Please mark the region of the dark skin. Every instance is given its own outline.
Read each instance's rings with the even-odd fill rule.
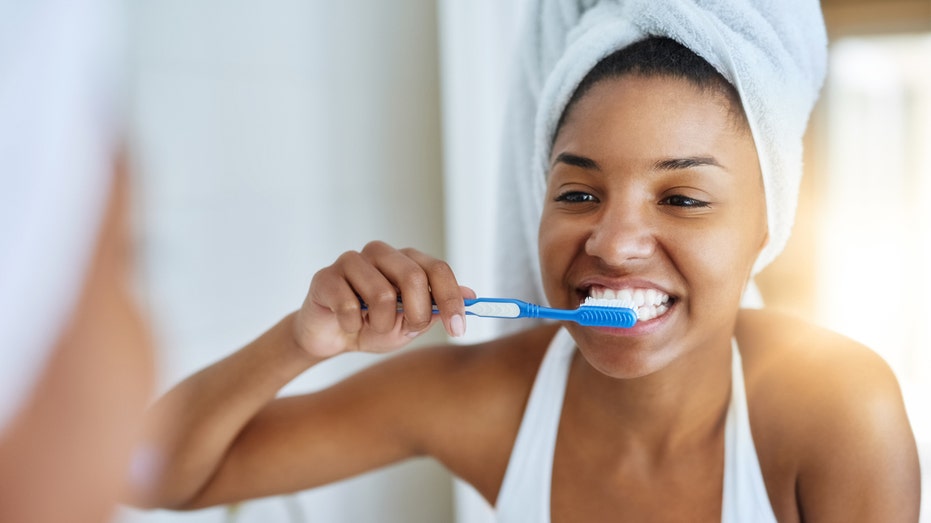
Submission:
[[[843,337],[769,311],[739,311],[739,300],[757,255],[766,241],[765,205],[753,141],[722,95],[673,78],[627,76],[598,83],[571,109],[555,141],[540,234],[540,259],[547,297],[552,305],[572,309],[588,294],[614,289],[640,289],[668,296],[667,307],[629,331],[568,327],[579,348],[571,366],[554,458],[551,521],[719,521],[721,516],[725,414],[730,393],[731,338],[736,337],[741,352],[753,435],[771,504],[779,521],[917,521],[919,484],[917,452],[894,375],[873,352]],[[153,409],[149,443],[166,457],[166,469],[157,488],[136,495],[141,505],[194,508],[318,486],[413,456],[431,455],[476,488],[492,504],[496,501],[537,368],[558,326],[552,324],[472,347],[446,346],[402,353],[319,393],[273,400],[280,387],[317,362],[347,351],[391,352],[437,321],[451,334],[461,334],[462,299],[475,293],[459,285],[447,264],[419,252],[374,242],[358,253],[347,253],[315,276],[304,306],[245,348],[184,381]],[[405,299],[403,314],[394,310],[398,288]],[[431,294],[442,312],[436,317],[429,312]],[[370,305],[367,313],[360,312],[356,293]]]

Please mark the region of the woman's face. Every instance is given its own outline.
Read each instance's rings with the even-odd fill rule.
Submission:
[[[587,361],[604,374],[620,378],[649,375],[681,357],[697,356],[701,347],[727,345],[733,333],[740,298],[756,258],[767,239],[764,193],[755,145],[745,123],[738,120],[725,95],[673,77],[628,75],[596,83],[570,110],[556,138],[551,156],[546,198],[539,233],[541,262],[545,291],[552,307],[575,308],[588,296],[609,298],[623,290],[646,302],[636,327],[626,330],[568,326]]]

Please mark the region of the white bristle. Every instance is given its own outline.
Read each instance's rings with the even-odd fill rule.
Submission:
[[[633,309],[636,313],[637,308],[632,301],[617,299],[602,299],[590,297],[586,297],[585,301],[582,304],[582,306],[597,306],[602,307],[625,308]]]

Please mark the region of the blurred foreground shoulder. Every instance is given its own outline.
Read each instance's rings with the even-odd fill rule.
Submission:
[[[779,477],[787,492],[792,489],[801,521],[917,521],[920,495],[920,477],[916,445],[897,379],[888,364],[874,351],[853,340],[790,315],[764,310],[741,312],[736,333],[743,357],[751,424],[764,472],[775,471],[767,480],[767,487],[773,491],[773,476]]]

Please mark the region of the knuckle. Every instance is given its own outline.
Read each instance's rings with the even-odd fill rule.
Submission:
[[[450,276],[454,273],[448,263],[442,260],[432,260],[426,268],[427,272],[434,276],[441,276],[443,277]]]
[[[336,261],[333,265],[327,268],[332,268],[339,265],[343,265],[347,263],[357,259],[361,257],[361,253],[357,251],[351,250],[342,253],[337,257]]]
[[[429,284],[429,277],[418,267],[412,266],[405,269],[404,279],[406,284],[418,290],[424,290],[428,288]]]
[[[374,301],[373,305],[383,306],[386,307],[392,305],[396,305],[397,299],[397,292],[393,289],[381,289],[374,293],[371,299]]]
[[[340,302],[334,307],[334,311],[337,315],[344,316],[350,316],[359,315],[361,312],[361,305],[358,301],[350,300]]]
[[[382,241],[378,240],[368,242],[363,248],[362,251],[363,254],[369,254],[383,251],[388,249],[392,249],[388,244]]]

